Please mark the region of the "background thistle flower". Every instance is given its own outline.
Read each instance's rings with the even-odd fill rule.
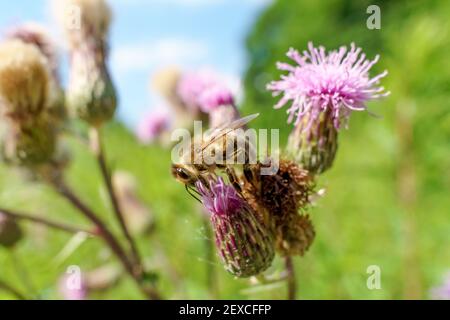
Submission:
[[[56,143],[55,129],[50,116],[50,107],[54,100],[52,100],[49,71],[46,59],[34,45],[24,43],[19,40],[11,40],[0,45],[0,104],[4,118],[5,131],[3,139],[3,157],[9,163],[21,166],[30,166],[37,165],[47,162],[53,155]]]
[[[8,248],[12,247],[22,238],[23,234],[21,229],[17,223],[14,219],[7,216],[4,213],[0,212],[0,246]]]
[[[67,120],[67,114],[65,106],[64,93],[60,82],[59,69],[59,62],[57,50],[57,46],[51,38],[47,29],[42,25],[32,22],[28,22],[11,28],[7,33],[7,38],[11,40],[18,40],[36,47],[46,59],[49,76],[49,92],[51,99],[48,105],[48,113],[52,121],[55,126],[61,125]]]
[[[46,59],[35,46],[24,43],[18,40],[11,40],[0,45],[0,103],[2,114],[11,120],[17,122],[23,127],[32,126],[36,118],[43,118],[48,105],[50,95],[49,76]]]
[[[234,188],[225,184],[220,177],[217,181],[211,181],[209,188],[198,183],[197,187],[202,197],[203,203],[205,207],[211,215],[211,220],[215,235],[217,248],[227,271],[238,277],[248,277],[256,275],[264,271],[271,266],[274,256],[274,246],[272,234],[257,218],[255,214],[248,204],[238,195]]]
[[[274,96],[283,95],[274,108],[280,108],[290,101],[293,102],[287,111],[289,115],[288,122],[295,121],[296,127],[290,136],[287,151],[306,169],[316,174],[323,172],[332,165],[337,148],[338,131],[344,123],[346,127],[351,111],[362,111],[367,109],[366,105],[368,101],[387,96],[390,92],[385,92],[383,87],[379,86],[380,79],[387,75],[387,70],[373,78],[369,78],[369,70],[378,61],[379,55],[372,60],[367,60],[365,54],[352,43],[349,50],[344,46],[327,54],[324,47],[316,48],[309,42],[309,51],[304,51],[303,55],[291,48],[286,55],[295,62],[296,66],[285,63],[277,63],[279,70],[288,71],[288,75],[283,75],[279,81],[273,81],[266,87],[273,92]]]
[[[69,82],[67,90],[67,106],[73,113],[93,126],[98,126],[112,118],[115,112],[117,104],[116,91],[107,67],[108,49],[107,37],[111,20],[111,12],[105,0],[66,0],[57,8],[56,12],[64,28],[70,51],[70,69]],[[71,5],[79,8],[81,12],[81,20],[79,28],[67,26],[66,15]]]

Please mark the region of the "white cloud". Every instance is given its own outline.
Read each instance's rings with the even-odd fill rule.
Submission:
[[[181,38],[165,38],[156,41],[155,43],[133,44],[119,47],[112,52],[112,58],[113,66],[122,72],[126,72],[140,70],[147,70],[161,64],[183,64],[205,60],[209,54],[209,47],[204,43],[199,41]]]

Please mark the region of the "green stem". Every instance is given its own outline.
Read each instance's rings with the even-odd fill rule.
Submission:
[[[100,128],[92,128],[91,135],[91,142],[102,176],[104,182],[107,188],[108,193],[113,209],[116,218],[119,223],[122,232],[128,243],[129,247],[131,251],[132,257],[137,266],[141,268],[140,272],[144,271],[141,257],[137,248],[137,246],[126,224],[123,212],[122,212],[112,180],[110,171],[108,168],[102,142]]]
[[[143,275],[141,272],[137,272],[139,269],[129,261],[128,257],[124,250],[114,235],[109,230],[103,222],[64,182],[61,178],[50,182],[57,192],[68,201],[96,226],[98,233],[116,256],[122,264],[125,269],[135,282],[138,287],[147,298],[154,300],[159,300],[160,296],[155,287],[146,287],[144,283]]]
[[[290,255],[285,258],[285,266],[287,274],[288,295],[288,300],[296,300],[297,290],[297,286],[295,273],[293,259]]]

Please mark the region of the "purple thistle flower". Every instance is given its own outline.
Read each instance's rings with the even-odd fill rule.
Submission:
[[[144,116],[138,125],[136,134],[138,138],[141,142],[146,144],[152,142],[160,136],[164,132],[168,130],[170,126],[170,117],[168,113],[160,110],[155,111],[151,112]]]
[[[202,196],[203,203],[208,212],[213,215],[224,216],[230,216],[238,214],[243,210],[246,205],[245,201],[240,197],[232,186],[226,185],[222,178],[219,178],[217,182],[211,181],[209,188],[198,182],[196,187]]]
[[[263,223],[259,221],[254,212],[244,199],[241,198],[233,187],[225,184],[221,177],[216,181],[211,181],[208,187],[199,182],[197,184],[197,188],[202,197],[203,203],[205,207],[210,214],[211,221],[215,235],[217,248],[225,267],[229,272],[238,277],[248,277],[256,275],[264,271],[271,266],[274,256],[274,242],[273,235]]]
[[[366,59],[366,55],[352,43],[349,50],[344,46],[327,54],[324,47],[315,48],[312,43],[308,44],[309,51],[304,51],[302,55],[296,50],[291,48],[286,55],[295,62],[296,66],[279,62],[277,66],[279,70],[288,71],[287,75],[281,76],[281,80],[269,83],[267,89],[273,91],[274,97],[283,94],[280,100],[275,106],[276,109],[280,108],[290,101],[293,101],[288,110],[289,116],[288,123],[294,120],[297,125],[305,115],[309,117],[305,130],[324,113],[329,110],[336,130],[340,128],[342,122],[346,123],[351,112],[366,110],[366,102],[386,96],[390,93],[385,91],[379,84],[380,80],[387,75],[387,70],[372,78],[369,77],[369,71],[373,65],[377,63],[379,55],[372,60]]]
[[[225,85],[219,84],[210,87],[203,91],[198,100],[201,110],[206,113],[209,113],[215,110],[221,106],[234,106],[234,99],[233,95],[229,89]]]
[[[227,105],[234,104],[234,98],[232,92],[222,81],[219,76],[208,70],[203,70],[196,72],[190,72],[183,75],[179,81],[177,89],[177,93],[183,103],[194,111],[200,111],[207,113],[222,105]]]

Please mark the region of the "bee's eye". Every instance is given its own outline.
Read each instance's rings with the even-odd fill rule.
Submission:
[[[184,180],[188,180],[189,178],[189,176],[185,169],[181,168],[177,168],[177,173],[180,178]]]

